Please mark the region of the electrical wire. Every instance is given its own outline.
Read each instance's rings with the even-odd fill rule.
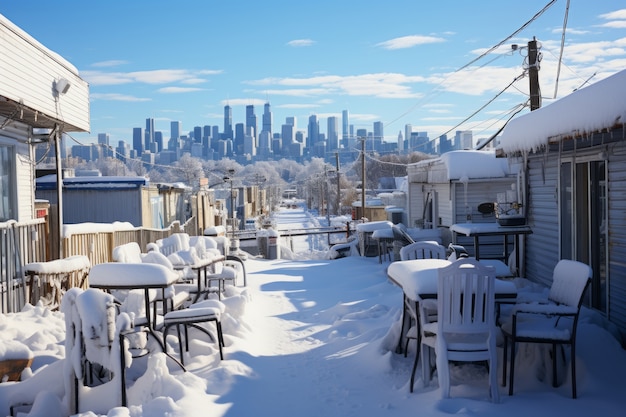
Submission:
[[[567,0],[565,11],[563,26],[562,33],[560,51],[558,62],[555,84],[554,96],[553,97],[555,100],[557,97],[558,88],[561,66],[564,49],[565,38],[568,18],[569,8],[570,4],[570,0]]]

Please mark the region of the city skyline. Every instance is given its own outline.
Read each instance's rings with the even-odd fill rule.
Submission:
[[[71,135],[78,143],[97,143],[99,134],[108,134],[113,144],[120,140],[133,144],[133,129],[148,117],[154,119],[154,131],[168,132],[171,121],[181,121],[184,133],[196,126],[222,126],[223,106],[230,105],[233,120],[246,122],[246,107],[254,104],[259,132],[262,124],[271,123],[273,132],[279,130],[287,117],[295,117],[298,130],[306,131],[309,116],[317,114],[321,133],[327,133],[327,118],[342,120],[342,111],[349,108],[351,125],[371,130],[374,122],[381,121],[387,142],[394,142],[407,124],[434,137],[472,129],[477,139],[491,136],[528,97],[528,77],[511,82],[524,72],[527,42],[535,36],[540,43],[542,59],[539,77],[544,105],[623,68],[626,57],[626,11],[615,2],[527,1],[512,8],[505,2],[485,0],[477,12],[475,3],[450,0],[426,3],[390,0],[384,4],[368,0],[357,3],[320,0],[315,6],[277,2],[273,4],[246,3],[242,5],[187,0],[172,7],[170,2],[154,1],[147,5],[114,0],[85,7],[72,0],[61,0],[30,7],[29,2],[13,2],[0,6],[0,13],[48,48],[67,59],[90,85],[91,133]],[[261,110],[266,102],[272,103],[273,121],[263,120]],[[339,125],[340,135],[346,127]]]

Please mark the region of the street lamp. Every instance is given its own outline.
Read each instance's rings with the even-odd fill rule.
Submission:
[[[230,194],[231,202],[230,207],[231,213],[231,224],[232,238],[235,239],[235,225],[236,221],[235,214],[235,199],[236,195],[233,186],[233,177],[235,173],[235,169],[228,169],[228,176],[224,176],[223,180],[230,183]]]
[[[329,189],[328,178],[328,174],[332,174],[336,171],[332,169],[328,169],[326,165],[324,167],[324,177],[325,181],[324,181],[326,188],[326,203],[325,207],[326,213],[327,225],[330,226],[329,204],[330,200]]]

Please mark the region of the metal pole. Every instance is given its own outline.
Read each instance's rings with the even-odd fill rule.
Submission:
[[[57,124],[55,127],[55,152],[56,166],[57,196],[57,210],[58,220],[57,224],[58,230],[58,252],[56,253],[57,259],[62,259],[64,250],[63,249],[63,197],[62,192],[63,188],[62,167],[62,159],[60,141],[61,143],[61,133]]]
[[[340,215],[341,200],[340,195],[340,174],[339,157],[338,152],[335,153],[336,161],[337,185],[337,189],[336,208],[336,215]]]
[[[362,207],[361,214],[361,218],[364,219],[365,217],[365,206],[366,202],[365,191],[366,187],[365,168],[365,137],[361,137],[361,171],[362,178],[361,203]]]

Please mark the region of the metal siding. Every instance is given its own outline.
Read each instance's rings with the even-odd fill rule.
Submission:
[[[609,242],[608,253],[609,257],[608,290],[608,312],[609,320],[614,323],[622,329],[626,329],[626,145],[623,141],[615,144],[608,154],[608,212]]]
[[[544,153],[529,155],[528,164],[528,178],[530,192],[527,200],[527,208],[528,224],[534,232],[526,237],[525,257],[525,265],[526,277],[533,281],[541,283],[547,286],[551,285],[553,269],[559,259],[559,243],[560,239],[558,223],[559,216],[558,209],[558,171],[556,158],[547,158]]]
[[[494,214],[484,215],[478,211],[478,207],[481,203],[497,201],[497,194],[511,189],[511,184],[516,183],[516,177],[508,177],[506,178],[493,178],[482,180],[471,180],[467,185],[467,210],[465,198],[466,200],[465,184],[458,182],[453,183],[454,199],[453,203],[455,212],[453,220],[449,226],[454,223],[465,223],[469,222],[478,223],[493,223],[497,221]],[[486,236],[480,238],[481,258],[497,258],[502,256],[503,248],[503,236]],[[461,236],[457,236],[456,243],[465,247],[470,255],[474,255],[474,241],[472,237]],[[513,250],[512,238],[509,238],[508,253]]]
[[[424,202],[423,184],[421,183],[409,182],[409,196],[408,219],[408,223],[406,226],[410,227],[414,227],[417,221],[421,220],[422,218]]]
[[[140,200],[137,195],[142,189],[126,190],[95,190],[65,189],[63,193],[64,223],[70,224],[90,222],[99,223],[128,222],[137,227],[143,226],[141,223],[141,213]]]

